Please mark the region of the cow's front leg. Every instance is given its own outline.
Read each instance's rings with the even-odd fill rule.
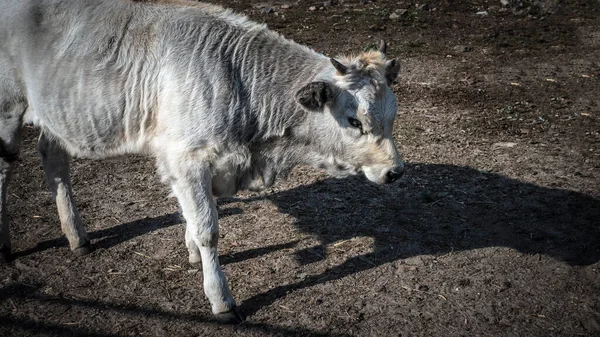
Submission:
[[[61,146],[54,141],[48,138],[42,133],[40,136],[38,144],[38,150],[42,159],[42,163],[46,177],[47,182],[55,199],[61,224],[61,228],[68,240],[71,250],[78,256],[85,255],[91,251],[90,240],[86,232],[74,201],[73,193],[71,187],[69,162],[70,157]]]
[[[181,206],[183,215],[186,221],[186,244],[190,253],[190,262],[202,262],[204,290],[211,304],[212,310],[219,320],[229,323],[236,323],[242,320],[237,312],[235,302],[230,292],[227,281],[219,263],[217,246],[219,237],[218,228],[218,215],[214,199],[211,190],[211,174],[209,166],[196,163],[190,163],[188,158],[178,158],[175,171],[170,172],[173,176],[172,188]],[[171,167],[173,167],[173,161],[171,161]]]

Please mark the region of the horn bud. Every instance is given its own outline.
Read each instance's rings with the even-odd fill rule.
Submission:
[[[333,58],[330,58],[330,61],[334,67],[340,75],[346,75],[348,71],[348,68],[343,64]]]
[[[382,39],[381,41],[380,39],[379,50],[380,52],[385,55],[387,51],[387,46],[386,42]]]

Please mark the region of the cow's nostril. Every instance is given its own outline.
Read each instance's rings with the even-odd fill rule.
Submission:
[[[394,168],[387,172],[386,176],[389,183],[393,182],[399,179],[403,175],[404,171],[403,169],[399,168]]]

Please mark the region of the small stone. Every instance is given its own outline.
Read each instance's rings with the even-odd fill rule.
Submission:
[[[501,5],[504,6],[508,6],[509,2],[509,0],[500,0]]]
[[[262,14],[268,14],[273,12],[274,11],[272,7],[264,7],[261,11]]]
[[[453,47],[453,51],[461,53],[468,52],[472,51],[473,48],[471,46],[461,45],[457,45]]]
[[[309,9],[311,11],[315,11],[317,9],[316,6],[310,6]]]
[[[389,15],[389,19],[394,20],[401,18],[399,17],[401,16],[395,13],[393,13]]]
[[[486,11],[479,11],[481,12],[477,12],[476,15],[483,16],[487,16],[488,14],[488,12]]]
[[[286,4],[284,4],[279,7],[282,9],[289,9],[290,7],[290,5]]]
[[[516,146],[517,144],[518,143],[510,142],[497,142],[499,143],[495,143],[491,146],[494,148],[511,148]]]
[[[406,15],[408,13],[408,9],[397,9],[393,12],[395,13],[402,16],[402,15]]]
[[[262,3],[257,3],[251,6],[254,8],[259,9],[261,9],[269,6],[268,5],[267,3],[266,3],[260,2]]]
[[[373,31],[382,31],[386,29],[386,26],[378,24],[374,24],[376,25],[370,25],[368,28]]]

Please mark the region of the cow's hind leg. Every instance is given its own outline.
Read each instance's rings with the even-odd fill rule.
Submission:
[[[18,156],[20,147],[21,130],[24,114],[27,107],[26,99],[16,77],[9,57],[0,51],[0,262],[5,262],[11,259],[10,229],[6,203],[7,189],[14,163]]]
[[[7,92],[1,88],[2,82],[0,77],[0,262],[7,262],[11,260],[10,226],[7,211],[7,188],[11,175],[15,160],[17,159],[20,147],[21,127],[23,115],[26,107],[24,102],[20,102],[14,98],[6,95]]]
[[[62,230],[68,239],[71,250],[77,255],[85,255],[91,251],[91,247],[89,238],[83,226],[82,221],[74,201],[71,185],[69,167],[70,157],[61,146],[54,141],[45,136],[42,131],[38,144],[38,149],[42,159],[42,163],[48,184],[56,201],[58,211]]]
[[[179,202],[186,222],[186,244],[190,253],[190,262],[202,262],[204,291],[211,304],[213,314],[220,320],[227,323],[239,323],[242,319],[236,311],[236,304],[230,292],[227,281],[219,263],[217,246],[219,237],[218,228],[218,216],[215,202],[212,193],[211,183],[212,177],[209,166],[203,162],[193,154],[184,155],[170,155],[167,163],[159,163],[159,167],[163,167],[163,174],[168,175],[173,191]]]

